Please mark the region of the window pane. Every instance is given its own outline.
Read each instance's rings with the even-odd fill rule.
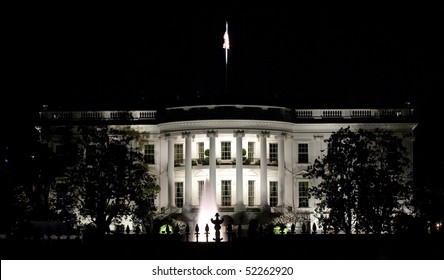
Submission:
[[[273,207],[277,206],[278,202],[278,182],[276,181],[271,181],[270,184],[270,206]]]
[[[222,187],[221,190],[222,206],[231,206],[231,181],[229,180],[222,180],[221,183]]]
[[[278,144],[276,143],[270,143],[269,146],[269,158],[270,162],[277,162],[278,160],[278,150],[277,152]]]
[[[177,207],[181,208],[183,205],[183,182],[176,182],[176,198],[175,196],[176,201],[175,202]]]
[[[201,202],[201,199],[204,187],[204,181],[198,181],[198,190],[199,206]]]
[[[248,159],[251,161],[253,161],[255,152],[255,143],[253,142],[248,142]]]
[[[231,158],[231,142],[221,142],[221,159],[224,160],[230,160]]]
[[[202,142],[197,143],[198,145],[198,159],[202,161],[204,158],[204,143]]]
[[[298,144],[298,163],[308,163],[308,144],[306,143],[302,143]]]
[[[148,144],[144,146],[144,159],[145,163],[150,164],[155,164],[154,151],[154,144]]]
[[[175,144],[174,146],[175,164],[176,165],[182,165],[183,163],[183,144]]]
[[[248,206],[254,206],[254,202],[255,188],[255,184],[254,186],[255,181],[250,181],[252,180],[248,181]]]
[[[304,208],[304,207],[308,207],[308,201],[309,197],[308,192],[308,182],[299,182],[299,207]]]

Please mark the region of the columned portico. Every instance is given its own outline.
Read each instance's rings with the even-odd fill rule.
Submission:
[[[210,187],[214,189],[215,191],[216,187],[216,144],[215,139],[217,136],[218,132],[214,130],[211,130],[207,131],[207,137],[209,137],[210,147],[209,152],[210,150],[209,157],[209,177]],[[214,194],[216,195],[216,193],[214,190]],[[216,200],[216,198],[213,199]]]
[[[269,206],[267,199],[267,191],[268,187],[267,176],[267,141],[266,139],[270,136],[270,132],[268,131],[261,131],[260,136],[261,149],[260,153],[260,203],[262,210],[266,210]]]
[[[245,207],[243,199],[243,156],[242,139],[245,135],[244,131],[242,130],[237,130],[233,132],[236,139],[236,196],[235,211],[237,212],[244,211]]]
[[[185,199],[183,209],[183,213],[187,213],[191,212],[191,208],[192,188],[192,168],[191,147],[191,139],[190,132],[182,132],[182,137],[185,138],[185,195]]]

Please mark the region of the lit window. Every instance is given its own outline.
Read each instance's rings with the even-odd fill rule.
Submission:
[[[308,207],[309,196],[308,191],[308,182],[299,182],[299,192],[298,190],[299,196],[299,206],[300,208],[304,208]]]
[[[183,182],[176,182],[175,185],[176,190],[175,203],[177,207],[181,208],[183,205]]]
[[[298,144],[298,163],[308,163],[308,144],[306,143],[302,143]]]
[[[254,160],[255,148],[255,143],[253,142],[248,142],[248,159],[252,162]]]
[[[221,159],[224,160],[231,160],[231,142],[221,142]]]
[[[203,142],[199,142],[197,143],[198,153],[198,159],[202,162],[204,159],[204,144]]]
[[[201,202],[201,198],[203,193],[204,187],[204,181],[198,181],[198,191],[199,205]]]
[[[183,144],[175,144],[174,147],[175,165],[182,165],[183,163]]]
[[[278,202],[278,182],[276,181],[270,181],[270,206],[273,207],[277,206]]]
[[[155,164],[154,151],[154,144],[148,144],[144,146],[144,159],[145,163],[150,164]]]
[[[249,180],[248,183],[248,206],[254,206],[255,186],[255,181]]]
[[[222,195],[221,193],[222,202],[222,206],[231,206],[231,181],[229,180],[222,180],[221,183],[222,189],[221,187]]]

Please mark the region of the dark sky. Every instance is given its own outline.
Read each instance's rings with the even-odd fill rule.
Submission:
[[[17,93],[12,96],[21,102],[24,92],[32,103],[75,104],[98,104],[111,107],[136,100],[136,104],[158,104],[161,96],[167,98],[169,106],[178,100],[190,103],[196,102],[253,103],[266,102],[288,104],[295,107],[303,106],[344,107],[351,105],[362,107],[389,106],[407,101],[423,102],[424,96],[433,98],[441,84],[443,39],[442,10],[424,5],[407,6],[403,4],[391,7],[373,7],[369,6],[324,8],[320,7],[304,8],[297,6],[290,8],[174,8],[146,8],[142,11],[94,10],[67,7],[56,12],[39,6],[36,13],[30,9],[17,17],[10,25],[15,27],[7,44],[11,46],[12,70],[7,76],[14,81]],[[225,93],[225,60],[222,45],[225,20],[229,21],[231,47],[229,55],[228,76],[228,94]]]

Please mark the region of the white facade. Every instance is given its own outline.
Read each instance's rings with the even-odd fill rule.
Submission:
[[[160,212],[171,213],[181,212],[193,220],[199,208],[201,188],[206,179],[215,188],[216,199],[220,212],[229,215],[242,211],[258,212],[267,209],[280,212],[284,209],[295,212],[314,213],[315,199],[306,197],[306,189],[316,182],[304,177],[305,170],[327,150],[325,140],[342,127],[350,126],[353,130],[361,128],[368,129],[382,128],[390,130],[403,137],[411,160],[413,150],[412,133],[416,124],[412,121],[412,112],[408,109],[375,109],[291,110],[286,108],[263,106],[216,105],[212,106],[179,107],[166,109],[167,117],[159,120],[156,111],[133,111],[125,112],[133,117],[125,123],[115,123],[123,113],[107,111],[87,112],[42,112],[41,117],[55,126],[67,119],[107,122],[117,128],[138,131],[141,136],[135,144],[146,154],[151,173],[157,177],[161,190],[154,201]],[[243,114],[243,109],[249,112],[254,109],[253,114]],[[223,108],[224,114],[218,114],[217,110]],[[205,116],[199,120],[199,114]],[[179,120],[182,114],[185,120]]]

